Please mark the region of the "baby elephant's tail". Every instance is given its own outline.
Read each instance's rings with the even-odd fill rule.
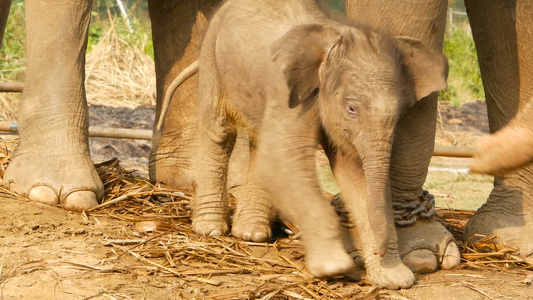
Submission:
[[[172,81],[167,90],[164,97],[159,118],[157,125],[157,131],[161,130],[162,125],[165,118],[166,112],[168,109],[173,94],[182,83],[192,76],[198,72],[198,60],[196,60],[188,66]]]

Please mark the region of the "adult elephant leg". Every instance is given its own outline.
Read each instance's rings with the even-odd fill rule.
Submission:
[[[427,198],[423,193],[422,187],[426,179],[429,163],[433,152],[436,126],[437,96],[435,93],[416,103],[399,121],[395,134],[390,170],[392,197],[394,205],[413,204],[418,204]],[[369,25],[379,30],[402,36],[411,36],[417,38],[438,49],[442,49],[445,26],[447,4],[447,0],[437,1],[413,0],[406,1],[372,0],[346,1],[346,12],[350,18]],[[398,249],[404,263],[415,272],[432,272],[439,266],[447,269],[459,264],[459,252],[451,234],[435,219],[421,219],[408,226],[397,226],[398,242]]]
[[[11,0],[0,0],[0,48],[1,50],[2,46],[3,37],[10,9],[11,4]]]
[[[530,1],[507,0],[482,3],[475,1],[465,1],[478,54],[487,103],[490,129],[493,133],[504,126],[533,95],[533,51],[533,36],[531,32],[533,25],[533,7]],[[463,236],[466,241],[475,234],[496,235],[508,244],[519,247],[521,255],[529,258],[533,252],[533,166],[529,165],[504,176],[495,178],[494,187],[487,201],[468,222]]]
[[[26,84],[19,109],[18,120],[21,140],[13,155],[12,160],[4,176],[3,184],[14,191],[28,197],[32,200],[51,205],[60,204],[66,209],[80,211],[97,205],[99,200],[103,197],[103,187],[89,156],[88,141],[88,113],[85,95],[84,80],[85,53],[92,1],[83,1],[61,0],[45,1],[27,0],[26,5],[27,54],[27,73]]]
[[[160,117],[161,104],[168,87],[174,78],[185,68],[198,58],[202,37],[206,29],[208,20],[218,5],[220,1],[198,1],[194,0],[152,1],[148,2],[152,26],[157,84],[156,125]],[[197,120],[197,94],[198,76],[194,75],[185,82],[174,92],[161,132],[155,127],[149,166],[150,178],[152,182],[159,181],[176,187],[187,188],[192,188],[191,161],[192,156],[195,151],[193,145]]]

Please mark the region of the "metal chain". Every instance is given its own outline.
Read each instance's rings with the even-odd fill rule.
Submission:
[[[346,228],[350,229],[355,227],[351,217],[350,216],[349,211],[345,208],[345,204],[343,200],[341,199],[340,194],[339,192],[338,194],[333,197],[330,202],[331,203],[340,219],[341,225]]]
[[[434,195],[429,193],[427,190],[424,190],[420,198],[407,203],[406,202],[394,201],[393,206],[394,221],[397,226],[407,226],[415,223],[419,217],[424,218],[432,218],[436,213]],[[343,227],[348,228],[352,228],[355,226],[348,211],[345,207],[345,204],[341,198],[340,193],[331,198],[331,203],[339,217]]]
[[[429,193],[427,190],[424,190],[422,196],[418,199],[408,202],[393,201],[393,211],[395,223],[398,226],[405,226],[410,225],[415,223],[419,217],[424,218],[431,218],[436,214],[435,205],[434,195]]]

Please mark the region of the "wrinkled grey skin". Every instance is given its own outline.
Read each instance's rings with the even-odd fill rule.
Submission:
[[[3,179],[4,186],[34,201],[50,205],[58,205],[68,210],[81,211],[96,206],[103,196],[103,187],[90,158],[88,146],[88,115],[84,84],[85,56],[92,1],[86,0],[63,0],[39,1],[27,0],[26,4],[27,72],[25,87],[17,116],[21,141],[14,153]],[[171,80],[185,67],[197,58],[201,36],[213,11],[217,8],[220,1],[208,0],[182,0],[178,1],[148,1],[152,25],[157,81],[157,111],[159,111],[162,96]],[[150,173],[152,181],[159,180],[175,186],[185,186],[191,183],[188,179],[189,163],[193,150],[190,146],[196,124],[196,106],[189,96],[196,94],[196,78],[191,78],[174,96],[173,106],[161,131],[154,130],[153,148],[150,163]],[[3,12],[6,2],[2,1],[0,8]],[[185,166],[176,171],[178,165]],[[169,180],[176,175],[176,181]]]
[[[328,19],[314,1],[253,1],[235,0],[226,2],[212,18],[201,49],[199,63],[199,108],[196,168],[196,189],[192,228],[198,233],[206,235],[221,235],[229,232],[226,184],[228,161],[234,145],[238,129],[246,130],[250,138],[250,164],[247,196],[239,199],[249,211],[242,214],[263,218],[266,225],[271,215],[270,202],[286,218],[300,228],[308,268],[315,276],[324,277],[347,273],[355,265],[343,244],[339,222],[334,210],[322,197],[316,177],[314,154],[320,141],[332,159],[334,171],[339,163],[352,165],[335,173],[346,205],[356,223],[362,243],[369,282],[388,288],[407,288],[414,283],[414,274],[401,262],[397,249],[397,239],[392,213],[389,167],[395,126],[401,114],[418,100],[446,86],[447,64],[443,55],[412,38],[393,38],[378,34],[364,27],[348,26]]]

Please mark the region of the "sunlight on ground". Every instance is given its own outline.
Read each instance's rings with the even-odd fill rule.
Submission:
[[[463,172],[470,166],[470,159],[441,157],[433,157],[424,188],[428,190],[435,195],[436,203],[438,207],[461,209],[471,210],[475,210],[485,202],[493,186],[493,177],[491,176]]]

